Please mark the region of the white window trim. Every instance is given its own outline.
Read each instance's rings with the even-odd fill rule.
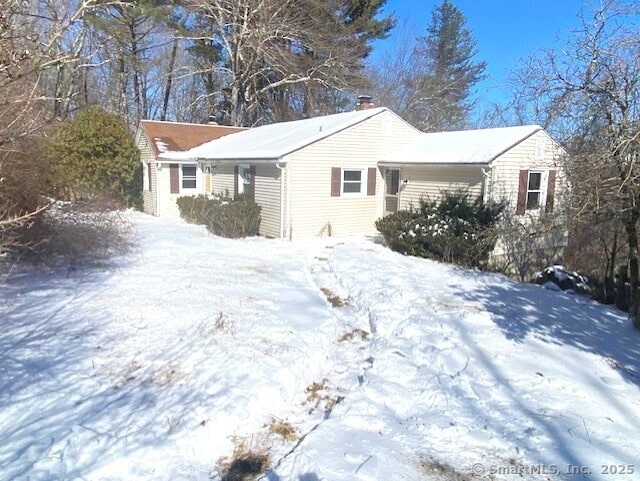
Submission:
[[[150,166],[148,162],[144,161],[142,162],[143,166],[143,190],[146,191],[150,191],[149,172]]]
[[[193,192],[197,191],[199,183],[198,180],[198,164],[181,164],[179,170],[179,179],[180,191]],[[185,167],[195,167],[196,170],[195,175],[196,186],[193,188],[188,188],[184,187],[183,180],[184,180],[183,169]],[[193,179],[193,177],[188,177],[188,179]]]
[[[340,182],[341,196],[354,197],[361,197],[366,196],[366,193],[368,181],[368,176],[367,178],[368,171],[366,168],[358,167],[343,167],[341,170],[341,177]],[[360,186],[360,192],[345,192],[344,188],[345,184],[344,175],[346,171],[361,171]],[[345,181],[351,184],[356,183],[355,181]]]
[[[250,186],[251,182],[251,166],[247,164],[238,165],[237,194],[243,194],[247,192],[245,188],[246,186]]]
[[[525,212],[529,212],[536,211],[542,209],[546,206],[546,201],[548,186],[548,179],[549,169],[545,168],[532,168],[528,170],[527,187],[526,186],[525,206]],[[529,189],[530,177],[532,173],[537,174],[537,173],[541,174],[540,186],[540,190],[533,190]],[[528,207],[528,202],[529,192],[540,192],[539,206],[535,207]]]

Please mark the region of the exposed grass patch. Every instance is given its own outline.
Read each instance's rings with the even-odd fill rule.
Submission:
[[[294,442],[298,440],[298,436],[295,428],[288,421],[272,418],[272,420],[268,427],[270,432],[277,435],[281,437],[285,440],[289,442]]]
[[[352,340],[355,336],[359,336],[363,340],[367,340],[370,334],[370,333],[364,330],[356,328],[343,334],[338,340],[338,342],[343,342]]]
[[[447,481],[471,481],[472,477],[469,475],[461,473],[449,464],[444,463],[430,456],[428,457],[422,457],[419,462],[421,470],[429,479]]]
[[[234,321],[224,314],[221,310],[216,318],[215,323],[215,330],[222,333],[227,334],[235,335],[235,325]]]
[[[326,288],[321,288],[322,293],[324,294],[328,302],[334,307],[341,307],[349,305],[348,299],[343,299],[339,296],[333,293],[330,289]]]
[[[266,471],[270,464],[270,455],[265,451],[249,449],[244,443],[240,443],[235,449],[231,459],[223,459],[219,464],[220,469],[219,473],[221,481],[252,481],[256,479]]]
[[[324,378],[319,382],[314,382],[305,389],[305,392],[307,396],[305,403],[311,405],[310,413],[315,409],[322,408],[326,411],[331,411],[333,408],[342,398],[335,393],[335,390],[330,389],[328,379]]]

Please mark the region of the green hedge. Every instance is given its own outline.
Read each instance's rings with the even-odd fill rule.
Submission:
[[[378,220],[375,225],[390,248],[401,253],[474,267],[483,266],[495,244],[493,229],[504,207],[501,203],[484,205],[481,200],[471,201],[467,192],[463,191],[455,192],[444,192],[440,202],[425,200],[421,200],[418,208],[395,213]]]
[[[182,218],[189,223],[204,224],[210,232],[223,237],[234,238],[239,238],[258,235],[261,218],[261,207],[251,198],[244,196],[240,197],[236,200],[211,198],[202,195],[198,196],[186,196],[178,198],[177,202]]]
[[[197,196],[185,196],[177,198],[177,204],[182,218],[189,223],[206,225],[216,209],[221,205],[221,200],[210,198],[204,195],[199,195]]]

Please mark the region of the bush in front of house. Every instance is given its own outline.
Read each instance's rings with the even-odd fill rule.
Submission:
[[[189,223],[206,225],[213,216],[215,211],[222,203],[220,200],[208,197],[204,195],[199,195],[197,196],[185,196],[179,197],[176,201],[182,218]]]
[[[215,198],[201,195],[197,196],[185,196],[177,198],[177,204],[182,218],[189,223],[205,225],[209,231],[216,235],[231,238],[239,238],[258,235],[261,218],[261,208],[254,200],[247,196],[242,196],[233,201],[227,197]]]
[[[261,218],[260,216],[261,208],[255,201],[246,197],[237,200],[221,203],[221,205],[215,209],[213,214],[206,225],[208,230],[216,235],[231,238],[239,238],[258,235]]]
[[[495,236],[493,230],[504,208],[503,204],[483,204],[480,199],[472,201],[466,191],[444,192],[440,201],[421,200],[418,208],[397,212],[378,220],[375,225],[383,237],[386,244],[392,249],[403,254],[429,258],[471,267],[480,267],[484,264],[495,244]]]

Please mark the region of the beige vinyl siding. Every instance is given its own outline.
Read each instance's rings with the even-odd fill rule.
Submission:
[[[261,212],[260,234],[269,237],[281,237],[280,219],[281,213],[280,206],[281,184],[280,182],[281,172],[276,166],[272,165],[257,165],[255,179],[255,201],[262,207]]]
[[[286,157],[289,195],[286,236],[290,238],[321,236],[340,236],[376,233],[374,221],[382,216],[383,179],[377,164],[385,155],[419,137],[419,132],[388,111],[384,112],[352,127],[308,146]],[[331,198],[331,167],[364,169],[363,184],[363,196],[343,195]],[[376,167],[376,195],[366,196],[367,169],[371,167]]]
[[[183,164],[179,164],[180,193],[174,194],[170,193],[170,163],[164,163],[158,164],[160,167],[157,173],[157,179],[158,211],[158,215],[163,216],[179,216],[179,210],[176,201],[178,197],[190,195],[197,195],[204,194],[204,174],[201,165],[197,165],[196,172],[196,189],[182,189],[182,173],[181,169]]]
[[[401,182],[400,189],[400,210],[407,210],[410,206],[417,207],[421,198],[432,200],[439,199],[443,191],[467,190],[473,200],[482,195],[483,176],[481,167],[477,166],[421,165],[413,165],[409,166],[400,166],[400,176]],[[407,179],[407,183],[403,184],[403,179]]]
[[[224,163],[226,164],[216,164],[212,170],[211,182],[212,190],[212,194],[219,196],[228,196],[232,197],[234,194],[234,165]]]
[[[554,211],[559,212],[566,200],[568,186],[565,166],[564,151],[546,132],[540,131],[516,146],[495,160],[490,174],[489,197],[495,201],[507,201],[510,211],[515,213],[517,205],[519,185],[519,171],[539,168],[556,170],[556,175],[554,201]],[[541,245],[550,256],[549,261],[555,261],[554,256],[558,256],[562,249],[567,243],[567,232],[564,231],[560,238],[544,239],[540,240]],[[498,262],[504,254],[505,247],[502,239],[499,238],[492,253],[493,262]],[[525,225],[540,213],[536,211],[527,211],[527,215],[520,218]],[[541,266],[546,261],[541,260]]]
[[[563,157],[564,151],[545,131],[539,131],[502,155],[495,160],[491,169],[489,191],[491,200],[498,202],[505,200],[514,213],[517,205],[519,185],[519,171],[538,168],[556,170],[556,180],[554,202],[554,209],[559,208],[562,204],[564,194],[567,188]]]
[[[142,163],[146,163],[151,173],[151,180],[150,189],[148,190],[143,189],[143,212],[154,215],[158,215],[156,207],[157,185],[157,174],[154,154],[146,138],[141,129],[139,129],[136,135],[136,143],[140,153],[140,159]]]
[[[255,184],[255,200],[261,207],[261,217],[260,234],[269,237],[281,237],[280,219],[281,214],[280,205],[280,194],[281,190],[280,177],[280,170],[273,164],[253,164],[246,162],[238,165],[256,165]],[[231,197],[234,195],[234,164],[226,163],[220,163],[213,168],[212,182],[213,194],[218,195],[227,195]]]

